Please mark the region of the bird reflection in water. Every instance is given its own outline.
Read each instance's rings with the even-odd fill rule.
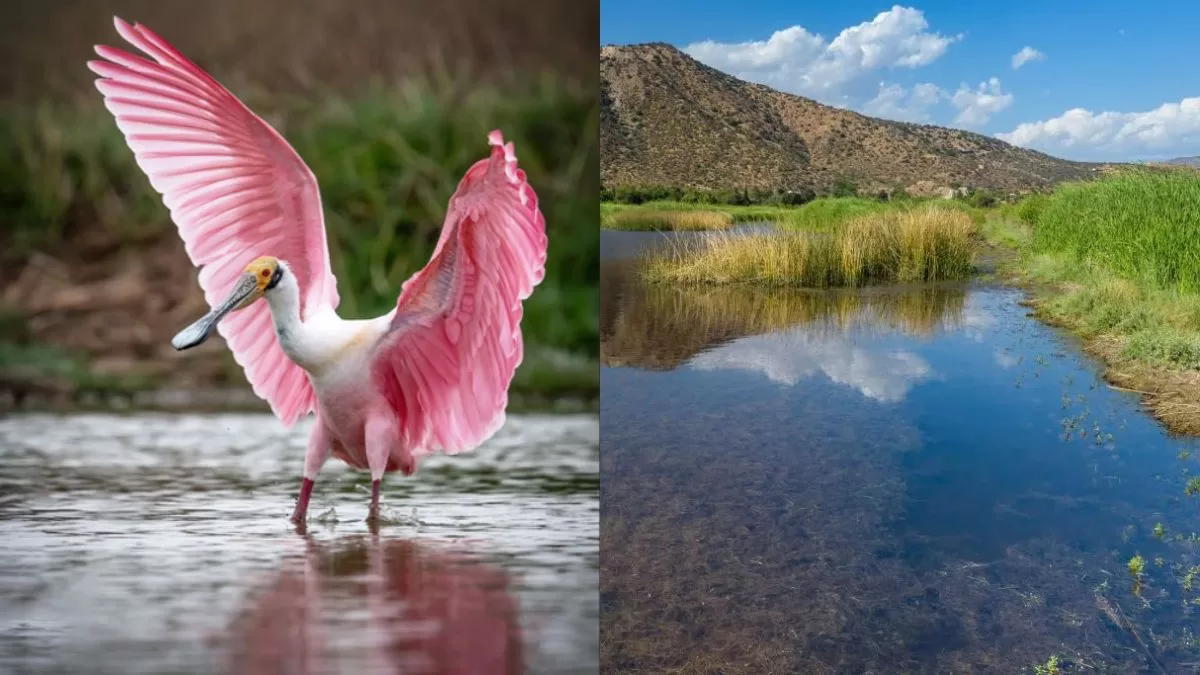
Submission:
[[[289,560],[267,588],[253,595],[229,631],[229,672],[236,675],[305,674],[352,672],[360,674],[389,673],[422,674],[517,673],[523,671],[522,647],[517,608],[508,574],[501,568],[453,551],[437,543],[363,536],[323,545],[309,537],[304,558]]]

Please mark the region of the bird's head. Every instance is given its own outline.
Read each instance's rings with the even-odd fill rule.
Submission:
[[[272,256],[264,256],[256,259],[247,265],[224,301],[215,307],[203,317],[177,334],[172,341],[172,345],[178,350],[185,350],[202,344],[221,320],[231,313],[248,307],[277,288],[288,272],[286,264]]]

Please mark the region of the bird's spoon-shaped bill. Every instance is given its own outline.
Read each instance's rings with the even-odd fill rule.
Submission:
[[[226,316],[234,311],[247,307],[264,295],[255,275],[246,272],[239,278],[238,282],[224,301],[201,318],[177,334],[172,340],[173,347],[180,351],[195,347],[206,341],[217,324]]]

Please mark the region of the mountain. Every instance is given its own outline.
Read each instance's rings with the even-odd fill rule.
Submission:
[[[601,49],[601,178],[607,187],[677,186],[704,189],[809,187],[822,192],[847,179],[864,192],[904,186],[912,194],[938,194],[958,186],[1014,192],[1048,187],[1063,181],[1095,177],[1105,165],[1068,161],[1015,146],[987,136],[954,129],[876,119],[736,79],[696,61],[671,45],[657,43],[625,46],[606,46]]]
[[[1186,166],[1196,168],[1200,168],[1200,156],[1191,156],[1189,157],[1180,157],[1161,161],[1156,163],[1177,166]]]

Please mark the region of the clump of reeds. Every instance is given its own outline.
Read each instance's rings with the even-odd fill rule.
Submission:
[[[1149,286],[1191,293],[1200,292],[1200,177],[1195,171],[1127,170],[1096,181],[1063,185],[1050,196],[1027,201],[1023,215],[1033,227],[1033,250],[1038,253],[1065,255],[1077,261],[1089,261],[1120,276]]]
[[[755,283],[768,285],[816,287],[862,286],[869,283],[933,281],[964,278],[970,274],[977,228],[968,214],[954,210],[930,207],[907,210],[880,211],[851,219],[830,233],[783,232],[757,235],[715,235],[704,246],[682,249],[647,259],[642,273],[649,281],[700,283]]]
[[[727,228],[733,224],[734,218],[730,213],[710,210],[666,211],[668,210],[631,210],[616,211],[611,215],[607,224],[611,229],[626,230],[661,230],[684,231],[718,230]]]

